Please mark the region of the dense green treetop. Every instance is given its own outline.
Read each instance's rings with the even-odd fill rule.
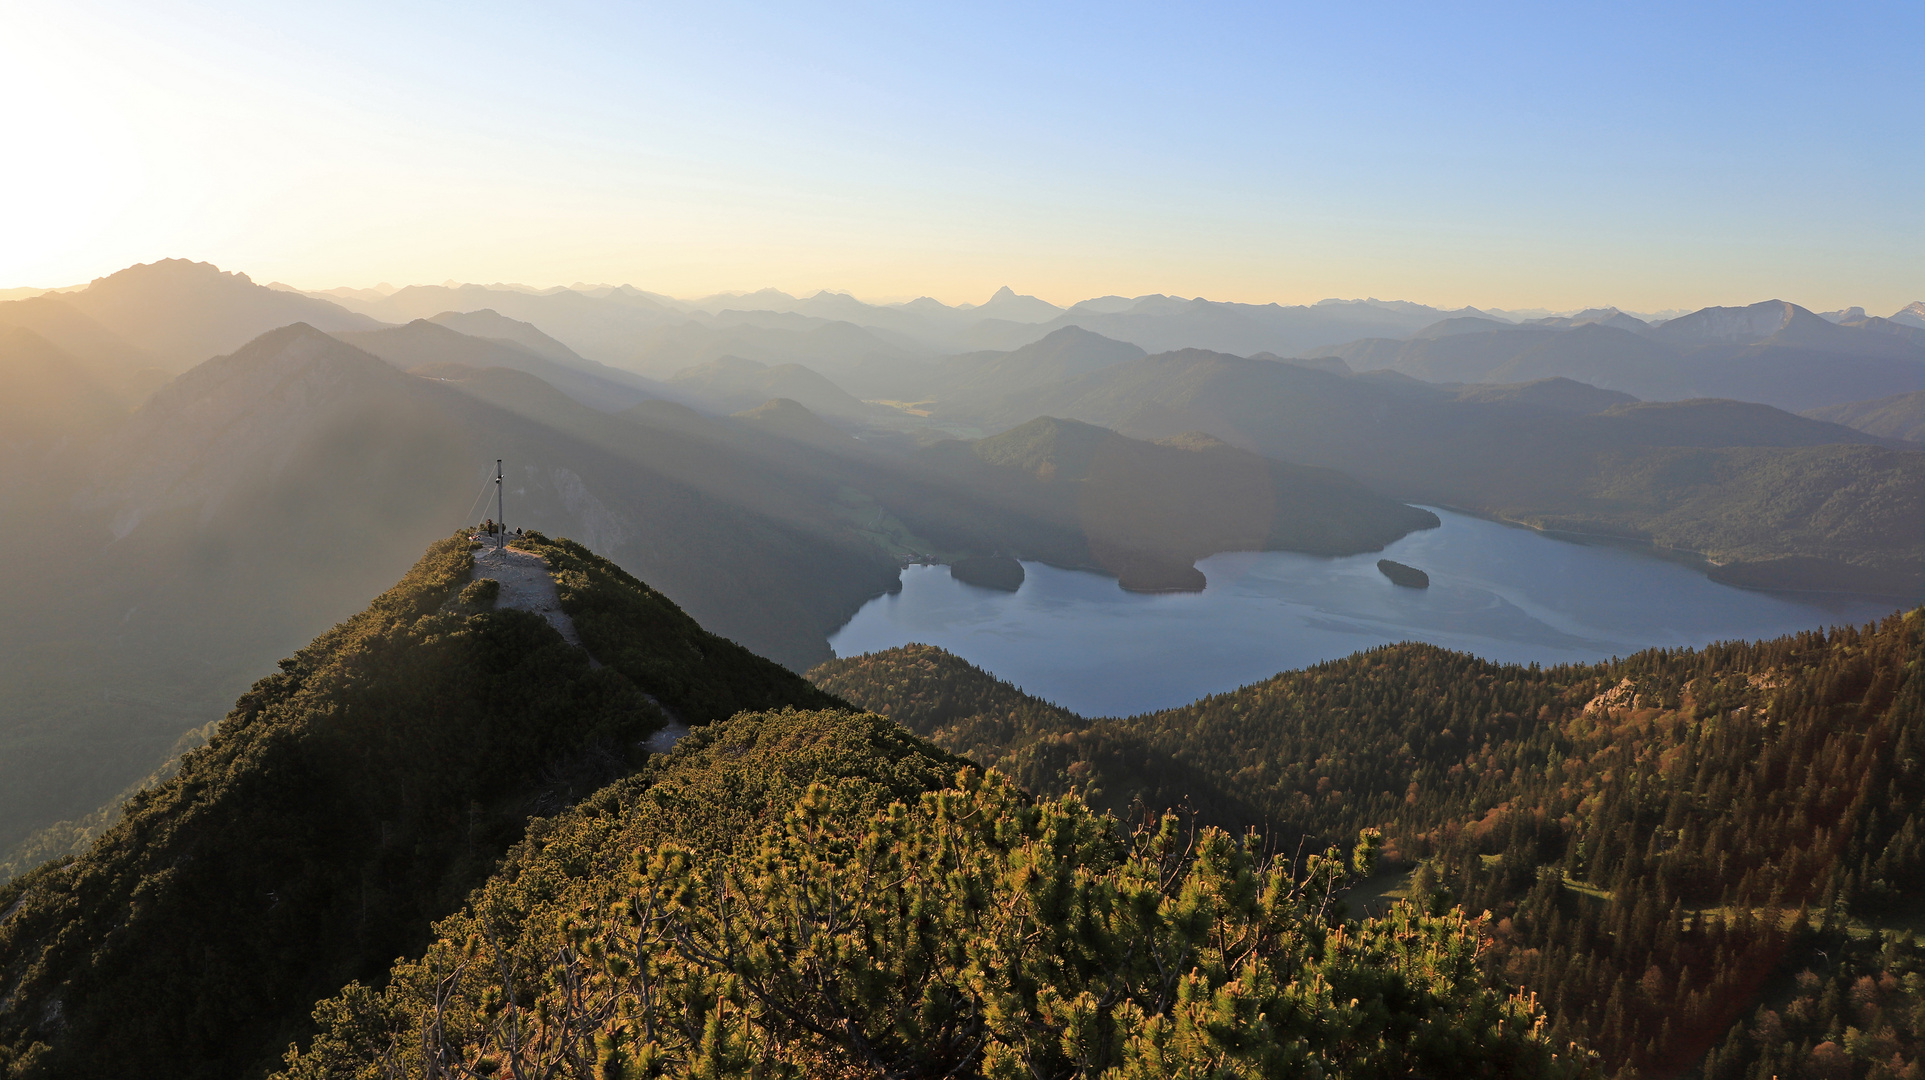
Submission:
[[[488,1076],[1322,1077],[1578,1075],[1589,1058],[1551,1044],[1530,1000],[1486,990],[1479,973],[1480,928],[1456,914],[1436,918],[1408,908],[1360,924],[1339,918],[1333,894],[1375,857],[1374,834],[1349,859],[1337,851],[1280,863],[1216,830],[1186,830],[1173,816],[1132,836],[1073,797],[1036,804],[994,773],[985,777],[874,716],[787,712],[734,717],[535,835],[465,910],[444,921],[425,956],[399,964],[382,992],[355,985],[316,1009],[322,1033],[308,1050],[289,1052],[287,1077]]]
[[[1131,815],[1186,803],[1204,822],[1271,829],[1275,847],[1379,827],[1391,856],[1419,862],[1406,889],[1415,899],[1492,914],[1491,976],[1532,989],[1546,1003],[1557,1040],[1574,1039],[1598,1051],[1608,1072],[1667,1077],[1699,1070],[1715,1080],[1883,1080],[1925,1072],[1925,957],[1910,938],[1925,885],[1924,685],[1911,677],[1925,658],[1925,613],[1914,611],[1870,627],[1639,654],[1614,663],[1539,669],[1494,664],[1422,645],[1384,647],[1142,717],[1087,720],[1028,696],[936,648],[915,646],[827,663],[811,674],[825,689],[890,715],[950,749],[1007,771],[1037,793],[1075,792]]]

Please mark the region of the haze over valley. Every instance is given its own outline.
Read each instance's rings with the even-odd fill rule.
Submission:
[[[1155,8],[676,5],[154,4],[84,0],[5,10],[0,56],[12,164],[0,178],[0,1080],[748,1080],[766,1077],[1033,1080],[1925,1080],[1925,232],[1918,4],[1493,8],[1304,4]]]
[[[1056,306],[1003,289],[975,308],[763,293],[683,302],[622,287],[541,289],[471,286],[302,294],[199,262],[172,260],[127,268],[82,288],[0,302],[14,455],[6,496],[34,554],[9,564],[17,611],[7,652],[7,842],[57,819],[81,817],[161,763],[178,740],[279,656],[361,604],[433,537],[481,512],[493,458],[506,460],[511,522],[580,539],[655,586],[714,630],[801,671],[829,657],[828,638],[911,564],[1029,560],[1106,575],[1133,591],[1204,589],[1196,561],[1224,551],[1278,550],[1330,557],[1375,551],[1437,521],[1421,504],[1668,552],[1727,585],[1912,601],[1925,591],[1925,459],[1914,442],[1856,427],[1830,398],[1895,389],[1897,404],[1852,405],[1889,432],[1889,413],[1925,385],[1925,328],[1898,318],[1814,314],[1785,301],[1688,313],[1652,326],[1617,313],[1510,320],[1398,302],[1346,301],[1291,308],[1151,297]],[[1664,349],[1666,372],[1725,365],[1761,380],[1726,397],[1638,398],[1628,392]],[[1629,344],[1574,347],[1586,367],[1561,359],[1562,343],[1609,331]],[[1810,397],[1776,371],[1824,369]],[[1518,367],[1518,335],[1532,339],[1533,368]]]

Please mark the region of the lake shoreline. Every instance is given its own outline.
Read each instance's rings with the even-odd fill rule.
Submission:
[[[836,656],[847,656],[917,641],[938,646],[1083,715],[1125,715],[1172,706],[1376,646],[1419,640],[1505,663],[1590,663],[1655,647],[1698,647],[1720,639],[1771,637],[1843,623],[1861,624],[1892,613],[1897,603],[1832,595],[1791,597],[1718,583],[1685,561],[1652,557],[1649,546],[1569,541],[1523,525],[1433,507],[1441,527],[1414,532],[1383,549],[1383,557],[1425,571],[1429,589],[1396,586],[1377,569],[1378,552],[1332,557],[1282,552],[1225,552],[1196,561],[1207,582],[1202,592],[1126,592],[1115,577],[1024,561],[1021,587],[1012,593],[966,585],[940,563],[904,568],[899,591],[868,602],[828,639]]]

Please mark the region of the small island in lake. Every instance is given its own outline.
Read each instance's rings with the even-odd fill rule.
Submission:
[[[1022,566],[1016,559],[1005,556],[960,558],[951,563],[949,567],[951,576],[958,581],[975,586],[1009,592],[1016,592],[1023,583],[1025,575]]]
[[[1400,586],[1419,589],[1429,588],[1429,578],[1425,572],[1416,568],[1387,559],[1379,559],[1376,567],[1393,583]]]

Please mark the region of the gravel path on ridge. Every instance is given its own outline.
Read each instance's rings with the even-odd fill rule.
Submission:
[[[510,547],[500,549],[486,547],[474,555],[474,579],[491,578],[501,583],[495,607],[523,610],[542,616],[569,643],[577,647],[583,646],[572,620],[559,604],[558,593],[546,560],[540,556]],[[672,711],[652,695],[644,694],[669,720],[668,725],[651,736],[644,745],[650,752],[665,753],[690,730]],[[589,654],[590,666],[602,668],[602,663]]]
[[[540,556],[511,548],[496,549],[491,547],[475,553],[474,579],[491,578],[501,583],[496,605],[498,609],[519,609],[543,616],[569,644],[581,647],[582,643],[571,619],[560,606],[557,591],[545,559]],[[596,667],[602,666],[591,657],[591,662]]]

